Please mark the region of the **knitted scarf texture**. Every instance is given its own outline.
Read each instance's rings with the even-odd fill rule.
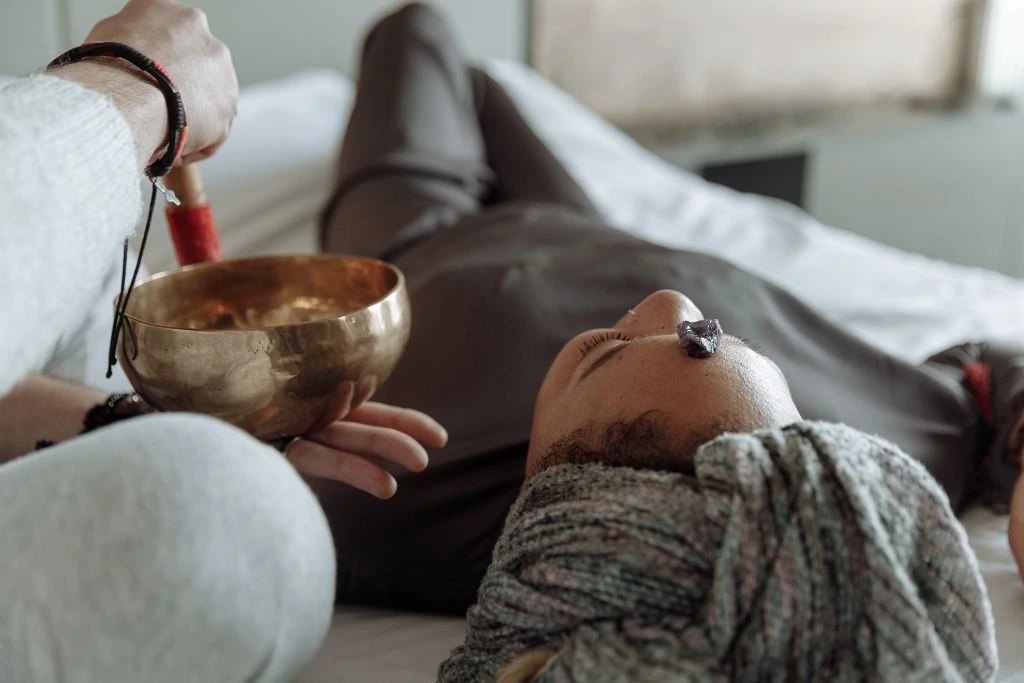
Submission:
[[[544,646],[558,653],[536,679],[537,683],[692,681],[992,681],[997,665],[993,616],[975,558],[943,492],[922,466],[888,442],[841,425],[800,422],[786,428],[723,436],[703,446],[694,459],[695,476],[597,465],[564,465],[551,468],[528,480],[511,510],[474,606],[469,610],[466,640],[439,669],[439,681],[492,683],[508,663],[527,650]]]

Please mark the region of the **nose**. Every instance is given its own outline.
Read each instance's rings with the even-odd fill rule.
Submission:
[[[703,319],[703,315],[699,308],[686,296],[674,290],[660,290],[650,295],[618,321],[614,328],[631,335],[653,335],[674,334],[679,323],[683,321],[694,321]]]

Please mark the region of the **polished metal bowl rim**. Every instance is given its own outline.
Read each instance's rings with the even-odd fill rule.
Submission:
[[[204,329],[193,329],[151,322],[126,312],[124,317],[132,322],[156,328],[185,331],[192,333],[224,334],[237,333],[247,333],[257,331],[278,329],[287,327],[296,328],[321,324],[327,321],[335,321],[369,309],[385,300],[403,287],[405,280],[403,272],[388,262],[368,257],[339,254],[291,254],[283,255],[263,256],[193,264],[159,272],[136,283],[134,289],[158,280],[197,270],[216,268],[224,264],[243,264],[255,262],[289,259],[311,259],[329,261],[357,261],[375,264],[384,267],[396,276],[396,284],[385,293],[373,301],[359,308],[340,314],[300,323],[286,323],[275,325],[226,330]]]

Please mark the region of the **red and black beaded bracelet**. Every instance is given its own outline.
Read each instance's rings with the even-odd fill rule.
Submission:
[[[157,178],[167,174],[183,147],[187,132],[187,121],[181,95],[175,83],[161,64],[128,45],[113,42],[86,43],[67,51],[56,58],[49,64],[48,68],[64,66],[95,57],[115,58],[125,60],[152,77],[164,96],[168,110],[169,134],[167,151],[146,169],[147,176]]]

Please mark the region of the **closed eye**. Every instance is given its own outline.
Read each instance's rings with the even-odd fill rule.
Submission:
[[[605,351],[598,355],[598,357],[585,368],[581,374],[578,381],[581,382],[610,360],[610,359],[635,343],[644,339],[646,336],[630,337],[620,334],[606,336],[603,341],[597,344],[602,344],[611,339],[619,339],[620,343],[612,345]]]
[[[615,331],[607,331],[598,333],[588,338],[582,342],[579,349],[582,358],[602,344],[610,340],[615,339],[626,342],[629,338],[621,332]]]
[[[733,337],[743,345],[770,361],[771,359],[764,351],[760,345],[745,338]]]

